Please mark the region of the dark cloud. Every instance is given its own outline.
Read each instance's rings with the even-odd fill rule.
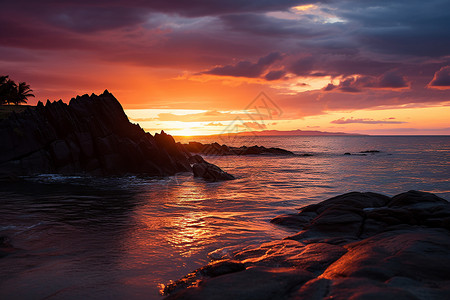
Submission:
[[[286,71],[282,70],[273,70],[269,72],[263,77],[267,80],[270,81],[277,80],[282,78],[286,75]]]
[[[371,109],[379,109],[396,108],[400,107],[405,108],[421,108],[429,106],[442,105],[449,97],[448,90],[430,89],[399,89],[395,90],[389,89],[369,89],[365,92],[357,93],[330,92],[316,91],[309,91],[294,95],[279,95],[276,99],[278,104],[283,110],[292,114],[296,112],[298,117],[322,114],[326,112],[338,110],[339,111]]]
[[[385,120],[376,120],[368,118],[366,119],[358,119],[350,118],[344,119],[346,118],[339,118],[341,119],[334,120],[329,123],[336,124],[350,124],[354,123],[363,124],[403,124],[408,122],[399,121]]]
[[[309,38],[332,34],[335,30],[333,26],[316,24],[316,26],[309,26],[311,25],[310,21],[306,20],[303,21],[278,18],[262,14],[248,13],[247,14],[241,13],[240,14],[226,15],[221,16],[220,18],[228,28],[234,31],[242,32],[247,34],[267,36],[269,37],[304,38]]]
[[[13,13],[31,16],[77,30],[89,30],[110,29],[142,22],[145,16],[154,13],[163,13],[191,17],[216,16],[237,13],[262,13],[272,11],[283,11],[297,5],[325,2],[320,0],[267,0],[263,1],[243,0],[232,0],[228,1],[218,0],[194,0],[190,1],[178,0],[154,0],[150,1],[134,0],[99,0],[95,1],[85,0],[66,0],[62,1],[50,0],[35,1],[31,0],[17,0],[2,3],[2,11],[6,13]]]
[[[218,15],[240,12],[263,12],[285,10],[293,6],[313,3],[324,2],[326,1],[314,0],[266,0],[262,1],[246,0],[232,0],[228,1],[218,0],[195,0],[191,1],[177,0],[173,0],[169,1],[165,0],[153,0],[144,3],[144,5],[152,9],[163,12],[173,13],[177,13],[182,15],[193,16]]]
[[[445,66],[440,69],[440,70],[436,72],[432,80],[429,84],[428,86],[430,87],[445,88],[450,88],[450,66]]]
[[[375,87],[386,88],[404,88],[408,87],[408,83],[404,77],[402,75],[395,71],[391,71],[382,75],[378,80]]]
[[[316,54],[305,56],[295,60],[291,60],[287,68],[292,73],[298,76],[312,76],[316,77],[321,76],[330,76],[334,77],[343,76],[345,77],[356,74],[363,75],[377,76],[402,65],[401,63],[379,61],[372,59],[364,58],[359,55],[343,55],[316,53]]]
[[[354,40],[361,44],[360,48],[368,51],[388,54],[436,57],[450,54],[450,33],[448,29],[450,25],[450,2],[446,0],[432,0],[428,1],[416,0],[404,1],[370,0],[368,1],[346,1],[336,5],[336,12],[339,16],[348,21],[349,26],[353,27]]]
[[[309,57],[304,57],[297,60],[289,67],[289,71],[299,76],[306,76],[311,75],[316,61],[313,56],[307,56]]]
[[[219,1],[215,0],[174,1],[110,0],[53,0],[31,1],[2,1],[0,12],[0,63],[0,69],[16,74],[28,72],[24,80],[43,83],[42,69],[59,79],[46,85],[47,91],[55,90],[55,83],[66,82],[65,90],[70,84],[88,89],[93,85],[74,78],[95,82],[100,76],[91,75],[108,66],[117,66],[117,70],[131,65],[145,67],[153,74],[197,74],[203,69],[209,74],[244,77],[263,78],[268,81],[293,77],[330,76],[336,84],[330,84],[322,90],[334,92],[302,92],[291,102],[303,111],[320,112],[326,107],[331,108],[373,107],[378,105],[438,102],[448,99],[448,90],[437,90],[449,86],[449,70],[450,60],[450,2],[446,0],[368,0],[324,1],[266,0],[262,1],[244,0]],[[289,8],[304,4],[317,4],[310,11],[294,12]],[[65,69],[67,62],[73,62],[76,66]],[[299,98],[310,100],[302,103]]]
[[[255,64],[249,61],[241,61],[234,65],[229,65],[216,67],[212,69],[201,73],[202,74],[209,74],[214,75],[225,76],[244,77],[255,78],[261,76],[266,69],[276,61],[282,59],[282,54],[275,52],[273,52],[264,57],[260,58]]]
[[[321,66],[320,66],[323,70],[327,70],[328,74],[334,76],[347,76],[356,74],[365,75],[377,76],[395,68],[401,66],[401,63],[391,62],[385,62],[371,58],[364,58],[359,55],[345,56],[338,56],[338,58],[334,55],[330,57],[325,57],[321,62]]]
[[[83,37],[68,33],[60,29],[43,24],[24,23],[20,19],[16,20],[13,20],[9,18],[1,18],[0,14],[0,28],[8,28],[8,30],[0,30],[0,44],[4,47],[12,47],[22,49],[43,49],[62,50],[66,49],[85,50],[91,49],[95,46],[91,41],[87,40]]]
[[[69,7],[48,16],[48,22],[56,27],[62,27],[79,32],[88,32],[108,30],[112,30],[129,26],[133,26],[144,23],[149,16],[149,14],[136,7],[117,6],[107,7],[90,7],[90,8],[75,6],[77,7]]]
[[[370,76],[362,76],[356,77],[352,76],[344,78],[340,81],[339,85],[335,85],[331,83],[324,87],[322,91],[331,91],[337,89],[343,92],[353,93],[357,93],[362,92],[363,88],[386,89],[399,89],[408,88],[409,85],[405,78],[397,71],[390,71],[378,77]]]
[[[361,92],[360,87],[360,85],[357,79],[353,77],[349,77],[342,80],[341,80],[338,88],[342,91],[344,92],[355,93]]]
[[[331,91],[335,89],[336,87],[337,89],[337,86],[331,83],[330,83],[322,89],[325,91]]]

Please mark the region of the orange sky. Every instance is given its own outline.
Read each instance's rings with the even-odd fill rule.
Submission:
[[[152,133],[163,130],[175,135],[197,135],[222,133],[238,121],[240,130],[313,130],[373,134],[450,134],[449,114],[450,94],[450,9],[448,1],[433,0],[431,4],[418,1],[398,1],[395,6],[385,0],[372,5],[354,0],[337,3],[318,1],[266,1],[259,3],[244,1],[211,1],[188,5],[181,1],[166,2],[152,1],[143,5],[140,1],[68,1],[55,5],[51,1],[29,2],[26,9],[22,0],[5,4],[0,14],[0,26],[9,30],[0,32],[0,74],[9,75],[14,81],[27,81],[35,91],[36,99],[30,99],[30,105],[45,99],[69,101],[71,97],[86,93],[100,93],[107,88],[121,102],[131,120]],[[278,110],[278,115],[259,114],[250,105],[263,91]]]

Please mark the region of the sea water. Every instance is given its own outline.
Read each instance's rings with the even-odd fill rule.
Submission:
[[[209,261],[207,253],[221,247],[236,248],[282,238],[294,232],[268,222],[279,214],[294,212],[298,208],[350,191],[369,191],[382,193],[390,196],[412,189],[431,192],[450,201],[450,136],[326,136],[266,137],[235,137],[226,142],[231,145],[278,147],[293,151],[301,156],[205,156],[207,160],[236,176],[236,180],[209,184],[186,173],[164,178],[151,178],[132,176],[106,178],[44,174],[27,178],[23,183],[0,183],[0,235],[8,238],[11,254],[0,258],[0,299],[160,299],[160,285],[179,278]],[[201,142],[224,142],[215,138],[194,138]],[[188,142],[189,137],[179,141]]]

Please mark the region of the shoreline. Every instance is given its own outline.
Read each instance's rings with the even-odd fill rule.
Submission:
[[[373,193],[348,193],[314,204],[303,207],[299,213],[282,215],[275,218],[270,222],[299,230],[296,234],[255,247],[251,246],[240,250],[218,249],[210,253],[211,263],[164,287],[162,292],[169,299],[372,299],[444,299],[450,291],[448,284],[450,276],[447,266],[450,262],[450,202],[431,193],[411,191],[391,197]]]

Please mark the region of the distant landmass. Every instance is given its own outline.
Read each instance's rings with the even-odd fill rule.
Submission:
[[[251,136],[255,135],[262,136],[343,136],[362,135],[360,134],[352,133],[336,132],[314,131],[306,131],[298,129],[297,130],[285,131],[274,130],[252,131],[243,132],[235,133],[226,133],[213,136],[219,136],[231,134],[241,136]]]

